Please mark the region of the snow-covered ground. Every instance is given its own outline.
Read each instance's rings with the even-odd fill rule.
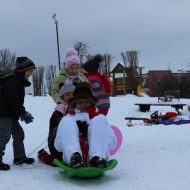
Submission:
[[[38,97],[26,96],[26,100],[25,107],[35,118],[34,122],[28,125],[21,123],[25,132],[25,144],[27,155],[36,158],[36,163],[31,166],[26,165],[20,166],[12,165],[13,154],[11,140],[7,146],[4,158],[4,162],[11,164],[11,171],[0,171],[0,190],[31,190],[42,189],[46,190],[81,189],[104,189],[113,190],[117,189],[136,190],[190,190],[190,124],[182,125],[171,125],[167,126],[161,125],[146,126],[142,125],[142,121],[134,121],[135,126],[131,127],[127,127],[127,122],[124,118],[127,116],[145,117],[157,110],[162,113],[169,111],[176,111],[170,107],[151,107],[150,113],[142,113],[138,111],[138,107],[133,104],[139,102],[157,102],[157,98],[143,97],[139,98],[132,95],[126,95],[128,96],[111,97],[111,108],[108,115],[108,119],[110,123],[119,127],[123,136],[123,143],[117,154],[112,156],[118,160],[119,164],[114,170],[107,172],[105,177],[93,179],[76,179],[68,178],[60,172],[58,168],[47,166],[38,162],[37,157],[37,151],[42,148],[48,150],[46,139],[48,134],[49,120],[55,105],[51,97]],[[181,117],[189,118],[189,113],[185,106]],[[190,99],[181,99],[179,102],[189,104]]]

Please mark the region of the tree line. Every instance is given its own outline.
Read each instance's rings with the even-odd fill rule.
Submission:
[[[41,66],[37,67],[32,76],[33,90],[33,95],[36,96],[41,96],[46,94],[50,94],[52,84],[53,84],[55,78],[56,78],[59,71],[56,65],[50,65],[46,66]],[[15,52],[12,52],[8,49],[4,49],[0,50],[0,77],[1,77],[14,70],[15,69],[16,61],[16,57],[17,57]],[[75,49],[77,50],[80,58],[81,64],[82,65],[92,57],[89,53],[88,50],[89,49],[88,45],[79,41],[74,44]],[[100,63],[99,72],[102,73],[107,73],[107,75],[110,71],[111,64],[112,60],[112,58],[111,54],[106,53],[101,56],[103,56],[103,60],[101,64]],[[64,65],[63,63],[62,66]]]
[[[54,65],[50,65],[48,66],[39,66],[35,71],[32,77],[33,85],[33,95],[36,96],[40,96],[46,94],[50,94],[51,87],[56,77],[58,72],[58,68]],[[136,88],[137,82],[135,79],[136,74],[138,73],[137,69],[139,66],[139,52],[135,50],[131,50],[133,51],[127,51],[121,52],[121,56],[123,60],[124,65],[125,66],[123,67],[128,69],[127,75],[129,82],[130,80],[128,89],[129,87],[128,93],[132,93],[134,92]],[[8,49],[3,49],[1,50],[0,51],[0,75],[4,75],[9,72],[14,70],[15,68],[16,56],[16,52],[12,52]],[[80,41],[77,41],[74,45],[75,48],[78,52],[80,58],[81,64],[82,65],[92,57],[89,52],[89,45]],[[112,55],[109,53],[105,53],[100,55],[104,56],[103,57],[103,60],[100,65],[99,70],[100,74],[110,74],[111,70],[111,67],[113,59]]]

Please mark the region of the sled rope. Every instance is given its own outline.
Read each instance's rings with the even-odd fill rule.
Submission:
[[[27,157],[31,156],[34,152],[36,152],[46,141],[47,143],[48,137],[43,141],[42,142],[42,143],[35,148],[32,152],[25,156]],[[53,136],[55,133],[57,129],[58,128],[55,128],[50,135],[50,142],[52,140]],[[40,163],[40,161],[35,162],[37,163],[37,165],[33,167],[29,168],[23,168],[26,169],[32,169],[37,167]],[[48,142],[44,148],[44,150],[47,149],[48,144]],[[10,164],[13,165],[15,164]]]
[[[38,146],[29,154],[26,156],[28,157],[38,150],[45,142],[47,143],[45,147],[43,148],[46,149],[48,145],[47,141],[48,139],[48,137]],[[58,128],[55,128],[50,135],[50,142],[52,140],[53,136],[55,133],[57,129]]]

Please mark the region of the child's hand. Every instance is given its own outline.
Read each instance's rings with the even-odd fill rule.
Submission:
[[[79,129],[79,133],[81,137],[87,138],[88,129],[88,125],[86,121],[78,121],[80,120],[76,121],[77,124]]]
[[[33,122],[33,118],[34,120],[33,116],[28,112],[26,111],[22,113],[21,112],[20,117],[21,121],[23,121],[27,124]]]

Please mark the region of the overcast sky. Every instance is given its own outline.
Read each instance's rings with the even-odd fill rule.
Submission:
[[[60,48],[61,60],[63,62],[65,49],[72,46],[77,41],[81,41],[88,44],[90,54],[100,53],[111,53],[114,58],[112,63],[114,64],[122,60],[120,55],[121,51],[136,50],[140,51],[140,64],[146,67],[143,71],[159,69],[166,69],[170,66],[171,69],[175,71],[182,68],[190,70],[190,66],[186,63],[190,62],[190,0],[0,0],[0,49],[8,48],[17,54],[17,56],[26,56],[32,59],[38,65],[58,64],[57,55],[56,34],[55,25],[52,19],[52,14],[56,12],[59,25]]]

